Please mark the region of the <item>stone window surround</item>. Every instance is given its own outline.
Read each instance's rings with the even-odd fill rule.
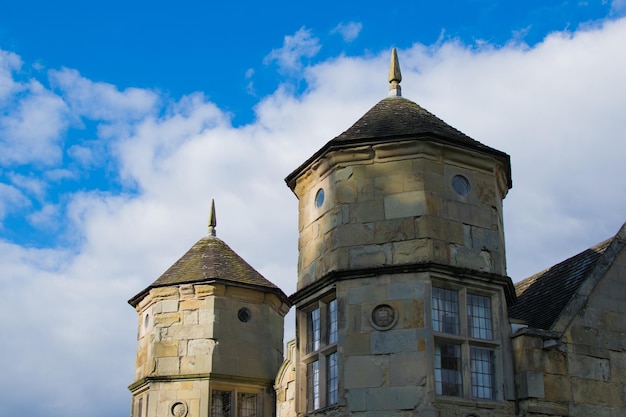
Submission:
[[[495,293],[479,289],[469,289],[464,286],[453,283],[433,280],[432,287],[458,291],[458,306],[460,326],[459,334],[446,333],[433,330],[433,356],[435,352],[435,346],[439,343],[455,344],[461,346],[462,395],[456,396],[437,395],[437,398],[463,398],[475,400],[497,401],[502,399],[502,392],[497,388],[501,385],[499,379],[501,370],[503,366],[500,355],[501,347],[500,335],[495,321],[494,312],[497,308]],[[490,349],[493,353],[493,373],[494,387],[493,398],[489,399],[481,398],[474,398],[472,395],[470,354],[471,348],[477,348]],[[467,303],[468,294],[491,297],[492,329],[492,339],[488,340],[469,337]],[[433,296],[431,291],[430,323],[433,323]],[[433,359],[433,371],[435,371],[435,363]]]
[[[337,403],[329,404],[328,395],[329,388],[328,384],[330,375],[328,375],[328,358],[337,352],[337,339],[329,343],[330,323],[328,312],[328,308],[331,301],[336,301],[336,297],[334,291],[321,296],[298,311],[300,318],[300,322],[304,324],[300,332],[300,362],[303,366],[303,373],[299,376],[300,384],[306,388],[302,391],[303,397],[298,403],[298,408],[300,412],[305,413],[325,408],[336,404]],[[307,373],[310,364],[318,361],[319,403],[317,407],[308,405],[310,400],[309,381]],[[319,347],[315,350],[307,352],[310,348],[308,339],[310,336],[309,327],[310,313],[319,308],[320,315],[320,340]],[[336,386],[334,390],[338,391],[340,383],[336,377],[335,379]],[[335,307],[335,315],[338,311]]]
[[[230,392],[231,396],[231,411],[229,417],[240,417],[238,399],[241,394],[252,394],[256,396],[256,415],[260,417],[262,414],[263,407],[262,400],[263,396],[261,390],[252,388],[242,387],[230,384],[226,384],[212,383],[209,397],[210,401],[209,408],[209,416],[214,417],[213,408],[213,393],[216,391]]]
[[[134,417],[144,417],[148,415],[149,399],[149,393],[148,389],[145,389],[139,392],[138,392],[133,395],[133,409],[131,415]]]

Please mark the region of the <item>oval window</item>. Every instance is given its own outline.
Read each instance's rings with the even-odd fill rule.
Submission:
[[[469,180],[465,177],[461,175],[455,175],[452,180],[452,186],[456,193],[462,196],[465,196],[469,193],[470,189],[470,185]]]
[[[315,197],[315,206],[316,208],[320,208],[322,205],[324,201],[324,189],[320,188],[317,192],[316,196]]]

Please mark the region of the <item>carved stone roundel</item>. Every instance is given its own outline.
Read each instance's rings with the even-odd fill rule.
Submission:
[[[186,404],[182,402],[175,402],[171,407],[170,412],[171,410],[171,416],[178,417],[186,417],[188,412],[188,409]]]
[[[395,310],[390,306],[385,304],[381,304],[374,308],[372,312],[372,322],[378,327],[382,329],[386,329],[392,327],[396,320],[396,314]]]

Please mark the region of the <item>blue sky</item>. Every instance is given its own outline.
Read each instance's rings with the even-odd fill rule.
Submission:
[[[295,288],[297,252],[296,200],[282,179],[330,139],[338,135],[387,94],[387,71],[390,49],[397,46],[403,73],[402,93],[471,137],[512,155],[513,187],[504,203],[509,275],[517,281],[613,235],[625,220],[626,194],[624,188],[626,142],[623,113],[626,102],[626,1],[465,1],[373,3],[361,2],[270,3],[130,2],[5,2],[0,8],[0,277],[1,351],[0,416],[127,416],[131,409],[127,387],[133,379],[137,316],[126,301],[149,284],[204,234],[211,197],[216,199],[219,236],[263,274],[290,294]],[[293,337],[292,315],[287,317],[286,338]]]

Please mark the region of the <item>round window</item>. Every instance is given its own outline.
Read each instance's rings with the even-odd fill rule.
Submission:
[[[452,186],[456,193],[462,196],[465,196],[469,193],[470,189],[470,185],[469,180],[465,177],[461,175],[455,175],[452,180]]]
[[[238,310],[238,318],[241,322],[245,322],[244,323],[249,321],[251,317],[251,313],[249,309],[244,307]]]
[[[324,201],[324,195],[325,197],[324,189],[320,188],[317,192],[317,193],[315,197],[315,206],[316,208],[320,208],[322,205]]]

